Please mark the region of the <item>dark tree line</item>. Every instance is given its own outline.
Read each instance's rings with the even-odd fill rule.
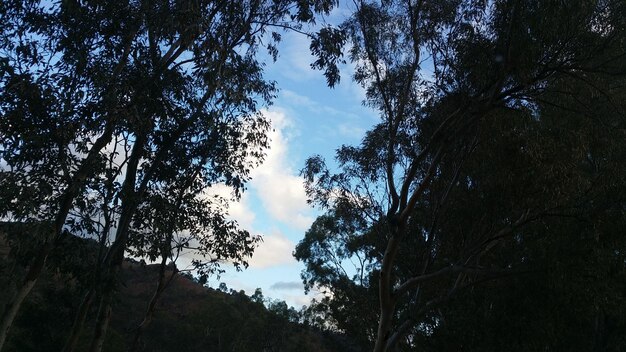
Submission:
[[[337,329],[355,337],[361,349],[379,351],[404,350],[623,350],[626,243],[623,233],[626,218],[625,145],[626,6],[623,1],[388,1],[355,1],[353,14],[340,26],[323,30],[311,46],[318,54],[317,68],[324,69],[331,85],[337,80],[343,44],[348,45],[347,58],[357,66],[354,78],[366,91],[366,104],[379,112],[381,122],[368,131],[360,144],[337,149],[338,170],[328,169],[320,156],[310,157],[303,172],[311,202],[327,210],[315,221],[294,253],[307,266],[302,275],[307,287],[325,287],[333,297],[318,303],[318,309]]]
[[[242,291],[236,291],[221,285],[219,290],[203,287],[198,278],[186,273],[174,276],[162,293],[149,325],[144,327],[140,340],[135,340],[137,326],[142,322],[146,302],[150,300],[154,284],[160,274],[160,264],[149,264],[127,259],[122,267],[120,279],[124,282],[116,299],[108,333],[102,349],[113,352],[134,351],[256,351],[344,351],[341,336],[316,329],[307,324],[305,314],[287,306],[285,302],[266,299],[259,288],[252,296],[248,296]],[[90,283],[85,274],[92,271],[98,249],[97,242],[68,235],[52,254],[37,284],[23,305],[14,323],[5,350],[13,352],[60,351],[65,343],[67,331],[71,328],[73,316],[83,294],[84,287]],[[11,254],[11,259],[26,259],[17,264],[20,269],[33,250],[25,235],[13,224],[0,224],[0,237],[4,239],[9,229],[13,235],[10,241],[14,244],[21,243],[22,249]],[[76,344],[76,350],[89,349],[90,337],[88,333],[80,337]],[[165,272],[168,277],[177,270],[175,266],[167,265]],[[5,285],[10,281],[9,276],[2,272],[0,284]],[[3,255],[0,259],[0,270],[4,269],[7,261]],[[4,299],[6,292],[0,290],[0,299]],[[80,253],[80,257],[72,254]]]

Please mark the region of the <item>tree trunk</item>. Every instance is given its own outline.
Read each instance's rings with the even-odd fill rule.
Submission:
[[[112,311],[111,306],[112,294],[105,294],[101,299],[96,325],[94,330],[94,334],[89,351],[92,352],[98,352],[102,351],[102,349],[106,335],[106,334]]]
[[[149,301],[143,321],[137,326],[132,343],[130,345],[129,352],[134,351],[138,351],[138,347],[141,336],[144,329],[151,323],[157,303],[166,287],[171,281],[174,277],[175,273],[174,271],[166,283],[165,277],[166,265],[168,256],[164,253],[162,261],[160,264],[159,280],[158,281],[157,287],[150,301]]]
[[[133,215],[137,207],[137,199],[140,195],[135,190],[135,186],[139,162],[143,154],[144,143],[146,142],[146,134],[139,134],[132,149],[121,194],[122,204],[122,208],[114,242],[108,251],[103,261],[102,270],[103,274],[102,279],[104,283],[102,291],[101,303],[92,341],[90,349],[91,352],[97,352],[101,351],[111,315],[111,304],[119,272],[123,263],[128,237],[128,232]]]
[[[79,337],[82,331],[87,314],[95,296],[95,289],[91,288],[86,295],[82,301],[78,309],[70,334],[66,343],[64,347],[63,352],[73,352],[76,346]]]
[[[4,313],[2,318],[2,322],[0,326],[0,349],[2,349],[7,338],[8,333],[15,318],[24,300],[36,284],[37,278],[32,279],[34,280],[25,280],[18,290],[17,294],[13,298],[13,299],[6,304]]]
[[[383,352],[388,350],[388,342],[391,336],[391,327],[393,314],[395,309],[393,305],[391,306],[381,307],[381,315],[379,319],[379,323],[377,333],[377,337],[374,349],[374,352]]]
[[[392,279],[394,263],[404,230],[403,223],[399,223],[395,220],[389,223],[390,238],[384,253],[381,267],[379,275],[379,291],[380,313],[379,322],[374,352],[383,352],[389,350],[388,342],[391,336],[392,321],[395,313],[396,298],[394,297],[393,278]]]
[[[70,331],[69,336],[64,347],[63,352],[73,352],[75,348],[85,323],[86,317],[96,295],[98,286],[100,283],[100,277],[102,266],[103,256],[106,246],[106,242],[111,226],[112,220],[109,214],[105,207],[105,223],[99,242],[97,261],[97,265],[94,271],[95,276],[87,293],[81,302],[81,303],[75,316],[74,322]]]
[[[124,216],[123,214],[120,224],[123,233],[118,234],[119,242],[117,239],[109,251],[110,252],[107,256],[110,260],[105,259],[105,265],[109,262],[109,267],[104,267],[104,286],[102,292],[101,302],[92,340],[90,350],[90,352],[101,352],[102,348],[110,320],[112,311],[111,305],[115,291],[116,281],[123,263],[128,233],[128,227],[130,220],[124,221]]]

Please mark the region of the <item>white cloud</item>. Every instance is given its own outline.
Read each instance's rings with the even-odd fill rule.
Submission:
[[[293,228],[300,230],[308,229],[313,220],[310,208],[306,202],[306,196],[303,184],[303,179],[297,175],[287,160],[288,139],[283,131],[291,125],[284,113],[279,111],[268,111],[264,113],[271,119],[274,128],[270,135],[270,148],[263,164],[252,172],[251,189],[255,190],[264,207],[272,218]]]
[[[276,266],[294,264],[295,260],[292,255],[295,247],[294,243],[279,232],[276,232],[272,234],[263,236],[263,242],[256,248],[253,256],[249,262],[250,268],[258,269],[262,269]]]
[[[231,218],[237,221],[240,226],[245,229],[251,231],[253,227],[253,222],[256,216],[254,212],[250,209],[249,204],[249,199],[250,195],[248,193],[244,193],[239,201],[235,202],[231,202],[230,206],[228,211]]]
[[[258,226],[273,226],[278,223],[298,231],[308,228],[313,221],[313,217],[309,215],[312,211],[306,202],[306,198],[302,178],[296,175],[288,161],[288,132],[293,129],[290,121],[283,112],[276,110],[263,112],[272,120],[273,129],[269,134],[271,141],[264,163],[252,171],[251,175],[252,179],[248,185],[248,190],[244,193],[239,201],[234,201],[231,188],[223,184],[215,185],[205,191],[204,196],[209,197],[218,196],[226,200],[225,206],[230,218],[237,221],[241,227],[247,230],[254,235],[262,235],[263,241],[255,250],[253,256],[248,260],[250,269],[263,269],[285,265],[292,265],[296,263],[292,255],[295,248],[295,243],[286,237],[282,232],[274,231],[263,235],[263,229]],[[263,224],[255,223],[259,210],[252,202],[256,197],[268,214],[269,224]],[[196,255],[191,251],[184,254],[180,259],[181,264],[187,266]]]

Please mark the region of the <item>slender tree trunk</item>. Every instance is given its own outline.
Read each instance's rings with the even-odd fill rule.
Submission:
[[[32,289],[36,283],[36,278],[32,280],[26,279],[20,287],[18,292],[13,298],[13,299],[6,304],[5,309],[3,316],[2,323],[0,326],[0,349],[3,346],[7,338],[8,333],[13,322],[20,308],[22,303],[26,297]]]
[[[384,254],[379,277],[379,291],[380,313],[377,335],[374,352],[382,352],[387,351],[389,347],[388,342],[391,336],[391,330],[395,309],[396,299],[394,296],[393,279],[392,277],[395,260],[402,236],[404,232],[404,228],[402,223],[398,223],[397,216],[389,224],[390,238]]]
[[[106,335],[107,330],[112,311],[111,306],[112,295],[104,295],[101,299],[96,325],[94,330],[94,334],[89,351],[92,352],[101,351],[103,346]]]
[[[164,253],[163,258],[160,264],[160,268],[158,284],[152,297],[148,304],[143,320],[137,327],[131,344],[130,345],[129,352],[138,351],[139,342],[144,329],[151,323],[157,303],[165,289],[174,277],[176,273],[174,271],[167,281],[165,277],[167,260],[168,256]]]
[[[110,251],[112,255],[110,261],[104,261],[110,263],[108,268],[102,268],[105,272],[104,276],[105,284],[103,288],[100,306],[93,337],[91,343],[90,352],[101,352],[102,348],[110,320],[112,311],[111,305],[115,291],[116,281],[119,275],[123,262],[128,233],[128,224],[126,224],[123,232],[120,236],[119,241],[116,240]]]
[[[85,322],[87,314],[95,296],[95,288],[92,287],[85,296],[81,302],[76,315],[74,321],[71,331],[65,346],[64,347],[63,352],[70,352],[74,351],[77,342]]]
[[[103,233],[100,243],[98,258],[98,264],[95,270],[95,277],[88,291],[85,295],[76,313],[72,327],[70,331],[69,336],[63,349],[63,352],[73,352],[75,348],[85,323],[87,315],[96,295],[98,291],[97,287],[100,283],[100,276],[102,257],[102,253],[105,246],[105,237],[109,230],[109,226],[105,226],[105,230]]]
[[[375,342],[374,352],[383,352],[387,351],[388,345],[388,341],[391,336],[391,326],[394,310],[394,306],[389,306],[387,307],[381,308],[381,315],[379,319],[379,323],[378,327],[376,343]]]
[[[126,171],[126,175],[122,189],[121,200],[122,198],[122,208],[116,234],[116,238],[103,260],[102,270],[104,283],[102,291],[101,302],[91,345],[90,352],[101,352],[110,319],[112,309],[111,304],[116,285],[116,281],[122,265],[128,237],[128,231],[132,218],[137,206],[137,198],[141,195],[135,189],[139,162],[143,154],[144,145],[146,141],[146,134],[139,134],[133,146]]]
[[[105,215],[105,223],[99,241],[97,260],[97,264],[94,270],[94,278],[88,291],[81,302],[75,317],[69,336],[63,349],[63,352],[73,352],[75,348],[85,323],[87,315],[96,295],[98,291],[97,288],[100,282],[102,262],[106,247],[106,242],[111,228],[112,220],[111,212],[107,205],[111,200],[113,193],[112,187],[113,185],[113,179],[110,179],[108,186],[109,193],[104,202],[103,208],[102,210]]]

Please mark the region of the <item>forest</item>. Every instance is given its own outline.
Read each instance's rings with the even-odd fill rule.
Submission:
[[[626,347],[626,4],[623,0],[245,0],[3,0],[0,9],[0,351],[28,351],[625,351]],[[272,123],[264,112],[281,93],[280,85],[265,76],[278,57],[293,55],[280,45],[285,33],[296,33],[305,39],[313,59],[305,64],[326,80],[328,90],[349,79],[364,91],[363,105],[378,117],[356,144],[337,145],[334,158],[314,153],[299,171],[308,202],[319,214],[294,248],[293,257],[304,266],[301,276],[305,291],[322,290],[328,294],[299,309],[265,296],[260,288],[252,294],[226,287],[210,288],[206,282],[230,267],[245,271],[263,238],[230,217],[229,207],[242,199],[255,172],[270,152]],[[195,252],[192,270],[180,270],[174,262],[189,250]],[[337,10],[345,14],[339,23],[326,21]],[[228,189],[226,195],[209,193],[216,187]]]

